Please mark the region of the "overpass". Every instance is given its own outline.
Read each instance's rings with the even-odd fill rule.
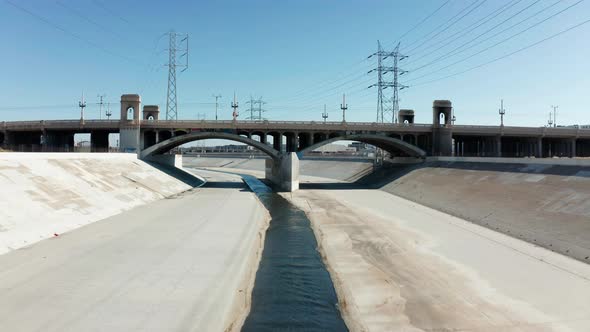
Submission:
[[[127,152],[136,152],[142,158],[151,158],[165,153],[182,144],[203,139],[228,139],[253,146],[269,156],[267,176],[279,182],[297,176],[297,168],[290,164],[298,156],[324,145],[340,140],[351,140],[363,142],[382,148],[394,156],[408,156],[422,158],[428,155],[438,156],[519,157],[547,158],[552,157],[590,157],[590,129],[566,127],[525,127],[454,125],[451,120],[453,113],[451,101],[434,100],[431,125],[414,123],[414,110],[400,110],[398,124],[388,124],[364,122],[276,121],[221,121],[187,120],[174,121],[160,120],[158,106],[145,105],[140,115],[141,101],[140,95],[130,94],[121,96],[121,107],[120,120],[51,120],[0,122],[0,147],[17,151],[47,151],[64,152],[73,150],[75,133],[90,133],[91,151],[102,152],[108,151],[108,134],[120,133],[120,150]],[[285,179],[282,175],[287,168],[290,174]]]

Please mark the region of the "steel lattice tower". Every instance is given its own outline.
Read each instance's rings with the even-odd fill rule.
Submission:
[[[399,83],[398,76],[406,73],[406,71],[400,70],[398,66],[399,61],[407,58],[399,53],[399,42],[398,44],[393,52],[383,50],[379,41],[378,42],[378,49],[376,53],[371,54],[368,58],[375,56],[377,56],[377,67],[369,71],[368,74],[377,70],[378,76],[377,83],[368,87],[378,87],[377,113],[377,117],[376,121],[379,123],[397,123],[397,113],[399,110],[399,89],[403,89],[407,87]],[[384,98],[383,90],[388,88],[393,88],[393,96],[391,100]],[[388,81],[384,80],[384,75],[390,72],[394,74],[393,81]],[[389,58],[393,58],[393,66],[385,66],[383,61]]]
[[[393,71],[394,75],[394,82],[393,87],[394,91],[393,100],[393,117],[394,117],[393,121],[396,123],[398,122],[397,116],[399,112],[399,90],[407,88],[408,86],[400,84],[398,78],[401,74],[402,75],[408,72],[407,71],[401,70],[398,66],[398,62],[408,57],[399,53],[400,42],[395,47],[393,54],[394,62],[394,67]]]
[[[246,103],[250,104],[250,116],[246,119],[251,120],[256,120],[261,121],[265,119],[262,117],[262,113],[267,111],[263,109],[262,110],[262,105],[267,103],[266,102],[262,100],[262,97],[258,97],[260,98],[256,100],[251,96],[250,97],[250,101]],[[257,109],[254,105],[258,105]]]
[[[169,69],[168,78],[167,99],[166,108],[166,120],[178,120],[177,86],[177,79],[176,81],[177,68],[182,68],[182,72],[188,68],[188,34],[179,34],[172,31],[169,34],[169,58],[168,65]],[[180,58],[185,57],[185,63],[178,63],[177,52],[185,52],[180,55]],[[182,37],[180,43],[177,43],[177,37]],[[185,46],[179,48],[179,44]]]

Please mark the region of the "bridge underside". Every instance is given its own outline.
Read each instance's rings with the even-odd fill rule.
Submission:
[[[118,133],[118,130],[108,129],[110,130],[41,130],[19,131],[10,131],[0,132],[0,146],[9,150],[21,152],[76,152],[80,150],[77,148],[74,138],[76,134],[87,134],[90,136],[88,144],[87,151],[94,152],[109,152],[109,135]]]

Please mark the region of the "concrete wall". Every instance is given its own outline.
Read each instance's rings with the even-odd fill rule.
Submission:
[[[275,185],[279,191],[293,192],[299,190],[299,160],[295,152],[291,152],[284,156],[279,160],[266,159],[265,170],[265,178],[267,179]]]
[[[394,194],[451,214],[484,226],[550,249],[586,262],[590,262],[590,160],[555,159],[549,160],[534,160],[496,158],[444,158],[433,158],[421,165],[399,167],[381,173],[381,189]]]
[[[73,229],[81,226],[119,213],[128,209],[188,190],[191,186],[137,159],[135,154],[108,154],[94,153],[90,154],[30,153],[0,153],[0,254]]]

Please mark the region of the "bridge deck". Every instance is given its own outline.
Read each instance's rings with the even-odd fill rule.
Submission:
[[[154,121],[142,121],[139,125],[142,129],[166,129],[171,130],[180,129],[203,130],[229,130],[292,131],[355,131],[378,132],[418,133],[431,133],[434,125],[428,124],[383,124],[367,122],[327,122],[305,121],[228,121],[182,120],[176,121],[156,120]],[[523,127],[503,126],[453,125],[452,130],[454,135],[509,136],[536,137],[577,138],[590,138],[590,128],[556,127]],[[0,130],[7,131],[25,131],[64,130],[82,132],[101,130],[115,132],[122,128],[132,128],[138,125],[135,121],[103,120],[86,120],[82,122],[78,120],[43,120],[39,121],[16,121],[0,123]]]

